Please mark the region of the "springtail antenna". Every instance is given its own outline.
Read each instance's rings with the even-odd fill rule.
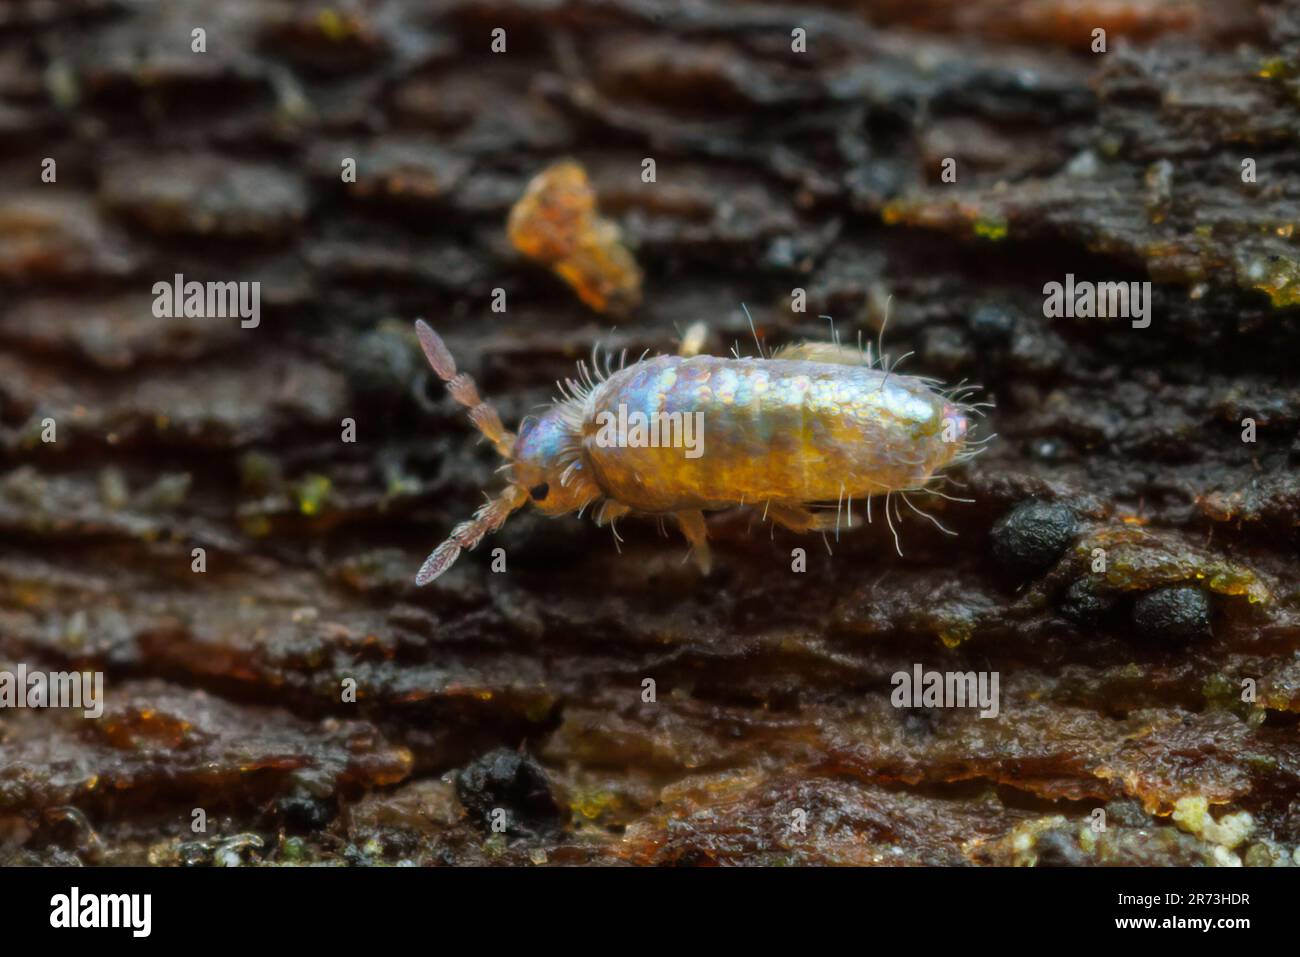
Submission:
[[[471,520],[457,525],[449,537],[428,556],[416,576],[416,586],[424,586],[436,579],[454,564],[462,550],[473,549],[487,534],[497,531],[505,522],[511,513],[523,505],[528,499],[527,491],[517,486],[511,485],[499,496],[480,508]]]
[[[512,456],[515,435],[505,429],[495,407],[481,399],[473,378],[465,373],[458,373],[454,359],[441,338],[424,320],[418,319],[415,323],[416,333],[425,356],[435,373],[447,384],[447,388],[453,399],[469,410],[469,419],[493,445],[499,454],[508,461]]]

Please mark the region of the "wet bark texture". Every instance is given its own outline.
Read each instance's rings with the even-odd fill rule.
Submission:
[[[0,711],[0,860],[5,862],[836,863],[1288,863],[1300,841],[1300,534],[1297,218],[1300,214],[1300,4],[877,1],[793,6],[656,2],[122,3],[0,4],[0,665],[106,672],[106,712]],[[410,320],[426,316],[513,425],[592,348],[669,351],[691,321],[710,323],[712,352],[754,351],[742,301],[769,345],[839,334],[874,338],[890,301],[886,352],[914,352],[901,371],[980,383],[997,407],[980,429],[999,437],[958,475],[972,504],[926,499],[956,539],[904,510],[901,559],[882,521],[825,546],[736,512],[710,518],[716,571],[703,580],[653,520],[622,520],[618,549],[607,528],[522,513],[427,590],[412,585],[423,556],[500,485],[496,462],[419,357]],[[598,314],[506,241],[506,215],[536,171],[565,156],[580,160],[644,272],[642,303],[620,319]],[[1075,279],[1155,282],[1152,321],[1044,319],[1043,284]],[[891,674],[927,669],[999,673],[1001,714],[891,706]],[[185,279],[262,282],[262,321],[154,318],[153,283]],[[57,183],[40,182],[42,158],[57,159]],[[357,183],[340,182],[342,158],[357,159]],[[507,53],[489,52],[493,28],[506,29]],[[1090,52],[1093,28],[1107,29],[1107,53]],[[206,29],[207,53],[189,52],[194,27]],[[943,158],[957,159],[957,183],[940,181]],[[641,182],[643,158],[656,158],[656,184]]]

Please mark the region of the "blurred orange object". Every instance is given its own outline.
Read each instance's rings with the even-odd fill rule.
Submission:
[[[574,289],[581,300],[597,312],[625,313],[640,303],[642,272],[622,240],[618,225],[597,215],[595,195],[584,168],[576,161],[566,160],[551,165],[533,178],[511,211],[506,229],[511,242],[522,254],[547,266]]]

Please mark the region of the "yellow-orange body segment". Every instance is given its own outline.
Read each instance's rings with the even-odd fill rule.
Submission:
[[[920,487],[961,451],[968,424],[963,414],[920,380],[866,367],[804,360],[657,357],[616,372],[585,397],[582,421],[582,449],[593,479],[603,494],[637,510],[651,512],[720,508],[741,504],[831,502]],[[624,430],[612,444],[607,423],[657,422],[659,445],[649,445],[633,430]]]

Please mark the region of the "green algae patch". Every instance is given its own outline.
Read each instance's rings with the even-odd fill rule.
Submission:
[[[598,822],[609,817],[614,813],[623,809],[624,802],[620,796],[608,789],[586,789],[575,792],[569,803],[571,812],[576,817],[591,822]]]
[[[330,494],[332,484],[328,477],[317,474],[308,474],[295,486],[295,496],[299,510],[304,515],[310,516],[317,515],[323,508]]]
[[[1009,234],[1009,225],[1005,219],[981,217],[974,221],[973,228],[974,234],[978,237],[996,242],[1006,239]]]
[[[1260,66],[1257,75],[1262,78],[1272,80],[1286,80],[1294,78],[1300,75],[1300,69],[1281,56],[1267,58]]]
[[[927,194],[895,200],[885,205],[881,212],[881,220],[886,225],[903,225],[940,230],[959,235],[968,228],[975,237],[995,242],[1005,240],[1010,234],[1010,221],[995,208],[1000,204],[975,198],[959,199],[937,199]]]
[[[954,649],[970,640],[974,633],[977,622],[972,616],[946,618],[937,630],[937,634],[944,647]]]
[[[1171,584],[1195,584],[1221,595],[1244,598],[1253,605],[1272,601],[1271,591],[1255,572],[1243,565],[1216,556],[1178,540],[1146,529],[1126,526],[1101,530],[1082,539],[1076,547],[1076,557],[1091,566],[1095,559],[1094,550],[1100,548],[1105,552],[1105,571],[1101,572],[1107,585],[1119,591],[1138,591]]]

